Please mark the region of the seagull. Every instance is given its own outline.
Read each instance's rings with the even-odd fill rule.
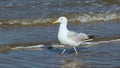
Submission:
[[[61,44],[65,45],[66,48],[68,46],[74,48],[75,53],[77,56],[78,53],[76,49],[76,47],[80,45],[80,44],[84,42],[93,40],[94,36],[92,35],[87,35],[84,33],[79,33],[72,31],[68,30],[67,25],[68,21],[66,17],[62,16],[63,17],[59,17],[58,20],[54,21],[53,23],[55,24],[60,23],[58,34],[58,39]],[[66,50],[66,49],[65,47],[61,54],[63,55]]]

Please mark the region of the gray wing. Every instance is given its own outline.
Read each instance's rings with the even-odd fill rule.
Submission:
[[[68,37],[73,40],[77,42],[84,41],[88,39],[89,38],[88,35],[87,35],[83,33],[79,33],[71,31],[68,32]]]
[[[68,33],[68,37],[72,38],[76,36],[77,36],[78,33],[73,31],[69,31]]]

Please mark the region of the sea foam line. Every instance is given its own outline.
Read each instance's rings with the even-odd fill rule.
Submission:
[[[49,45],[51,46],[47,45],[35,45],[31,46],[25,46],[27,47],[20,46],[12,48],[12,50],[43,50],[43,48],[64,48],[66,46],[62,45]],[[86,46],[84,47],[96,46],[94,45],[100,44],[109,43],[116,42],[120,42],[120,39],[117,39],[113,40],[104,41],[92,42],[86,42],[81,44]]]
[[[118,20],[120,19],[120,13],[97,13],[99,14],[94,13],[92,14],[72,14],[66,15],[64,16],[68,17],[68,21],[71,22],[93,22],[96,21],[94,22],[98,21],[96,22],[103,21]],[[11,25],[32,25],[39,24],[43,24],[48,23],[46,24],[51,23],[52,23],[54,19],[55,21],[55,19],[59,17],[53,16],[55,17],[43,18],[31,19],[27,18],[29,19],[13,19],[0,21],[0,25],[8,25],[6,24]]]

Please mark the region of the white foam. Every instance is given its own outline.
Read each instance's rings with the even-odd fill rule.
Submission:
[[[38,50],[38,47],[40,51],[44,46],[45,45],[34,45],[32,46],[25,46],[27,47],[21,46],[17,46],[19,47],[12,48],[12,50],[16,50],[25,49],[34,49]]]
[[[25,46],[27,47],[19,46],[11,49],[14,50],[43,50],[43,47],[47,46],[45,45],[34,45],[32,46]],[[104,41],[92,42],[86,42],[81,44],[85,45],[85,47],[87,47],[94,46],[98,44],[111,43],[116,42],[120,42],[120,39],[117,39],[113,40]],[[66,46],[62,45],[51,45],[51,47],[56,48],[64,48]],[[48,46],[49,46],[49,45],[48,44]]]
[[[80,22],[89,22],[98,21],[96,22],[101,21],[117,20],[120,19],[120,13],[106,13],[108,12],[104,13],[98,13],[98,14],[90,12],[89,14],[77,14],[73,15],[69,14],[68,17],[71,16],[73,17],[69,18],[68,18],[70,22],[77,22],[75,21]],[[15,24],[28,25],[38,24],[45,23],[49,23],[53,22],[53,20],[57,19],[54,17],[48,17],[50,18],[45,18],[31,19],[13,19],[2,21],[0,22],[1,24],[0,25],[5,24],[3,23],[8,24]]]
[[[82,22],[96,21],[106,21],[118,19],[120,18],[120,13],[101,13],[97,14],[93,14],[89,15],[85,14],[78,16],[76,20]]]
[[[89,42],[81,43],[85,45],[85,47],[89,47],[94,46],[101,44],[112,43],[116,42],[120,42],[120,39],[117,39],[113,40],[103,41],[93,42]]]

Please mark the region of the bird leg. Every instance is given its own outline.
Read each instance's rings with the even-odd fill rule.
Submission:
[[[77,56],[78,54],[78,53],[75,47],[73,47],[76,54]]]
[[[65,47],[61,54],[62,56],[66,50],[66,49]]]

